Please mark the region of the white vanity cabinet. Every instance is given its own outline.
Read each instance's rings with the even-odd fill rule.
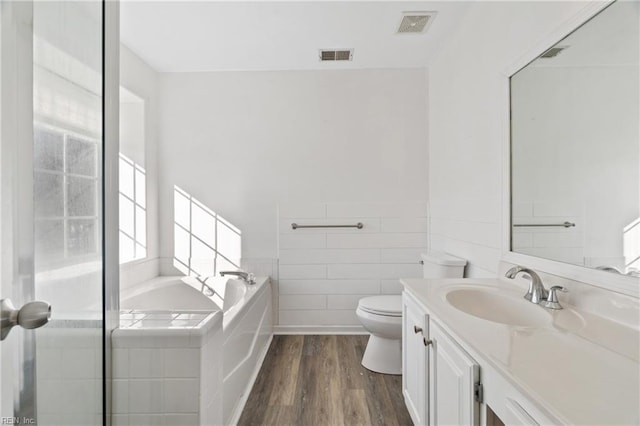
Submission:
[[[631,347],[640,337],[637,328],[630,328],[585,310],[578,310],[569,305],[560,311],[549,311],[531,304],[522,297],[526,286],[511,287],[499,280],[487,278],[462,280],[440,279],[403,279],[403,393],[408,410],[416,424],[501,426],[584,424],[640,424],[638,374],[637,345]],[[629,300],[628,306],[637,306],[637,300]],[[638,312],[633,307],[628,312]]]
[[[480,390],[479,383],[479,366],[442,328],[412,296],[403,292],[403,394],[408,411],[416,425],[479,425],[479,404],[476,399]]]
[[[427,424],[427,412],[428,388],[426,382],[428,362],[428,351],[425,343],[428,343],[428,315],[410,298],[403,296],[403,350],[402,354],[403,358],[402,368],[403,394],[405,403],[415,425]]]
[[[479,378],[480,369],[478,364],[445,332],[437,322],[431,319],[429,326],[430,335],[428,383],[431,390],[429,400],[429,411],[430,425],[478,425],[480,421],[480,400],[482,393]]]

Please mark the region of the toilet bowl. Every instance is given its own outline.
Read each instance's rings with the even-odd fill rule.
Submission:
[[[365,329],[371,334],[362,360],[362,365],[369,370],[385,374],[401,374],[402,370],[401,345],[402,325],[402,300],[400,295],[393,295],[389,296],[373,296],[360,299],[356,314]]]
[[[356,314],[364,328],[371,334],[361,364],[366,368],[375,372],[386,374],[402,375],[402,295],[385,295],[383,296],[371,296],[360,299],[356,310]],[[430,252],[422,254],[423,272],[424,278],[463,278],[466,261],[443,252]]]

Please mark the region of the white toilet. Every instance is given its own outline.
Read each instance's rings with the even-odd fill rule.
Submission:
[[[371,333],[361,364],[366,368],[377,373],[400,375],[402,371],[401,343],[402,331],[402,295],[383,295],[367,297],[360,299],[356,313],[364,328]],[[463,278],[466,261],[443,252],[430,252],[421,256],[424,264],[423,273],[424,278]]]

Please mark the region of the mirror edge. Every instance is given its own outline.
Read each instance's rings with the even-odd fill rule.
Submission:
[[[528,51],[518,59],[502,73],[502,133],[502,211],[502,260],[510,263],[524,265],[551,274],[575,280],[597,287],[634,297],[640,299],[640,278],[616,274],[585,267],[513,252],[511,248],[511,140],[510,113],[510,78],[516,73],[543,53],[614,2],[616,0],[596,0],[589,3],[575,16],[561,25],[558,29],[544,37],[535,47]]]

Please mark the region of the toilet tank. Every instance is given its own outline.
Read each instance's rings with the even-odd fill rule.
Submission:
[[[423,263],[423,277],[431,279],[442,278],[462,278],[464,275],[464,271],[467,261],[444,252],[438,252],[434,251],[421,255]]]

